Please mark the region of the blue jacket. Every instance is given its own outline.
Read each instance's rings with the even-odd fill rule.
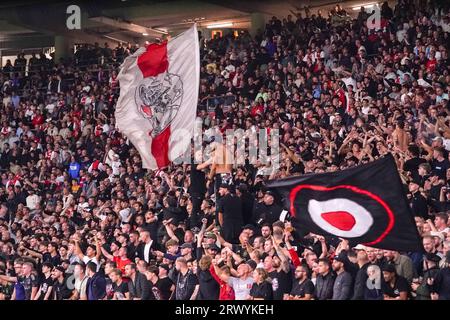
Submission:
[[[92,278],[88,279],[86,286],[86,288],[87,296],[88,300],[100,300],[104,298],[106,294],[106,281],[105,277],[98,273],[96,273]]]
[[[73,179],[77,179],[79,178],[80,164],[77,162],[72,162],[69,164],[69,168],[68,172],[71,178]]]

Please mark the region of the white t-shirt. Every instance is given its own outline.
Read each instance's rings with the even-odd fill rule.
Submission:
[[[128,223],[131,217],[131,212],[129,208],[125,208],[127,209],[122,209],[119,213],[120,218],[122,223]]]
[[[238,300],[245,300],[246,298],[249,294],[251,289],[254,282],[253,278],[250,275],[247,279],[243,280],[239,278],[234,277],[230,277],[228,282],[230,286],[234,289],[235,295],[235,299]]]
[[[35,195],[31,195],[26,198],[26,204],[29,209],[32,210],[36,209],[37,204],[40,202],[40,197],[38,195],[34,194]]]
[[[78,293],[79,293],[79,297],[86,296],[86,286],[88,281],[88,277],[86,276],[82,279],[78,279],[80,278],[75,279],[75,283],[74,286]]]

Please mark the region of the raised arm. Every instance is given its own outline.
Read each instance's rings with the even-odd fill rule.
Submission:
[[[101,248],[102,249],[103,249],[98,238],[96,238],[96,258],[99,263],[100,263],[100,260],[102,252]]]
[[[114,257],[114,256],[109,253],[102,247],[100,247],[101,252],[108,260],[113,261]]]
[[[13,277],[4,275],[0,275],[0,280],[8,282],[15,282],[17,281],[17,277]]]
[[[232,244],[226,241],[225,240],[220,234],[218,230],[215,227],[214,232],[214,233],[217,237],[217,238],[219,241],[221,245],[222,246],[227,247],[232,250]]]
[[[169,223],[173,220],[171,219],[167,220],[165,220],[162,222],[165,228],[168,235],[172,240],[177,240],[175,241],[179,242],[179,240],[174,233],[172,229],[171,230]]]
[[[212,157],[206,161],[202,163],[197,165],[197,170],[202,170],[208,168],[213,162],[213,157]]]
[[[23,246],[21,247],[26,251],[32,256],[41,260],[43,259],[43,255],[40,253],[30,249]]]
[[[294,267],[298,267],[301,263],[300,259],[297,253],[292,246],[289,239],[289,234],[287,233],[285,233],[285,241],[286,247],[288,251]]]
[[[276,241],[276,239],[272,236],[271,235],[272,242],[276,251],[277,255],[278,255],[281,261],[282,268],[285,273],[288,273],[289,271],[289,261],[287,257],[284,253],[280,246],[280,242]]]
[[[79,241],[77,240],[75,240],[74,254],[76,254],[82,262],[85,256],[82,251],[79,245]]]
[[[210,270],[211,275],[218,284],[221,285],[225,283],[220,279],[219,274],[220,276],[221,271],[217,264],[219,263],[214,259],[213,260],[210,267],[209,272]]]

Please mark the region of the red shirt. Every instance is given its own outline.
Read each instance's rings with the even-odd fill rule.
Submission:
[[[429,72],[434,72],[434,71],[436,67],[437,61],[436,59],[432,59],[431,61],[431,59],[426,62],[426,67]]]
[[[38,115],[33,118],[32,123],[35,129],[36,128],[37,128],[44,123],[44,119],[42,115]]]
[[[125,266],[129,264],[131,264],[131,262],[128,258],[124,260],[117,256],[114,256],[113,261],[116,263],[118,270],[119,268],[124,275],[125,270]]]
[[[215,272],[214,266],[212,264],[210,267],[210,272],[213,278],[219,283],[220,287],[219,300],[235,300],[235,293],[233,288],[225,282],[219,278]]]
[[[254,106],[251,110],[251,116],[254,117],[259,114],[260,115],[262,115],[264,112],[264,106],[262,105],[256,105],[258,106]]]

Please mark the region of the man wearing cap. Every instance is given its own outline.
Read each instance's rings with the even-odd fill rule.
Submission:
[[[408,256],[400,254],[398,251],[385,250],[384,254],[388,262],[394,265],[396,270],[396,274],[403,277],[409,282],[410,284],[417,271],[414,268],[412,260]]]
[[[424,270],[422,281],[419,281],[419,279],[414,279],[411,286],[414,293],[415,291],[415,300],[431,300],[431,293],[432,287],[429,283],[435,282],[434,280],[439,271],[438,265],[441,258],[437,255],[433,253],[428,253],[424,255],[423,268],[423,272]]]
[[[351,274],[344,269],[344,264],[348,258],[346,256],[343,251],[339,255],[334,258],[332,265],[333,270],[337,275],[334,282],[333,289],[333,293],[332,300],[347,300],[351,297],[353,289],[353,280]]]
[[[158,280],[156,284],[160,292],[161,298],[161,300],[169,300],[171,296],[173,291],[175,290],[175,286],[171,279],[167,276],[170,270],[170,266],[166,264],[161,264],[159,265],[158,274]]]
[[[275,203],[275,194],[271,190],[267,190],[264,194],[263,201],[256,204],[253,213],[253,219],[258,225],[262,225],[263,223],[267,223],[272,224],[279,219],[280,215],[282,211],[282,207]]]
[[[180,255],[186,259],[186,261],[190,261],[195,260],[192,249],[193,249],[191,244],[189,243],[183,243],[180,247]]]
[[[68,282],[65,276],[65,271],[63,267],[62,266],[58,266],[53,269],[52,274],[52,278],[54,281],[53,286],[54,296],[54,300],[65,300],[69,299],[72,295],[72,290],[68,286]]]
[[[416,216],[423,217],[425,220],[429,218],[427,201],[420,191],[420,187],[418,183],[412,180],[409,184],[409,193],[410,191],[409,200],[411,209],[415,217]]]
[[[218,222],[222,229],[222,235],[225,241],[232,243],[238,243],[238,238],[242,228],[243,224],[242,207],[242,203],[240,198],[233,194],[229,190],[230,186],[226,184],[221,184],[219,189],[219,193],[221,197],[218,201]]]
[[[395,266],[387,262],[382,268],[383,276],[383,280],[381,285],[381,289],[383,293],[384,300],[408,300],[409,286],[407,280],[403,277],[396,274]]]

